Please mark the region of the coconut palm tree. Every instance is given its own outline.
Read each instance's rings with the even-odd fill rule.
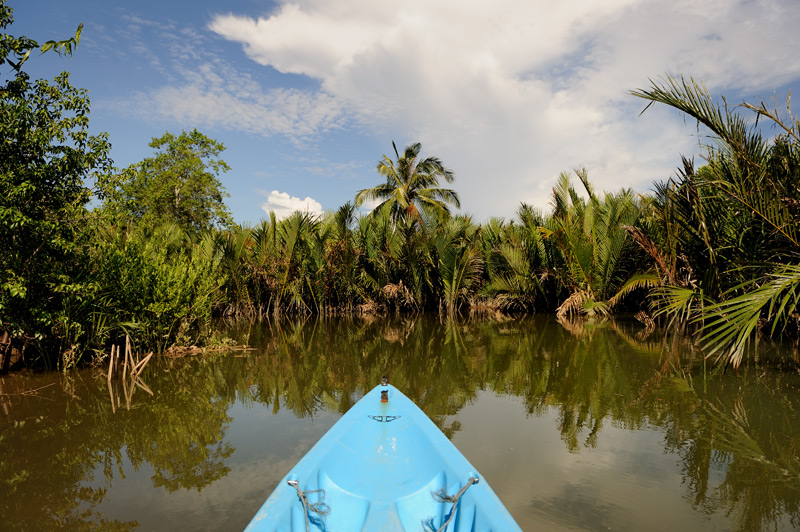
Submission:
[[[458,195],[454,190],[440,187],[441,178],[450,183],[454,180],[454,173],[445,167],[439,159],[435,157],[420,159],[421,143],[408,145],[401,157],[396,146],[392,141],[396,157],[396,161],[385,155],[376,167],[378,171],[387,181],[373,188],[359,190],[354,201],[358,207],[368,200],[377,200],[381,202],[373,212],[388,208],[394,221],[407,218],[423,224],[423,214],[430,216],[437,220],[447,220],[450,216],[450,204],[460,209],[460,201]]]

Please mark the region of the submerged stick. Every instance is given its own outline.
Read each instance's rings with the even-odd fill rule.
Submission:
[[[126,361],[129,361],[130,365],[130,375],[133,375],[133,369],[135,365],[129,336],[126,334]]]
[[[131,345],[129,336],[127,334],[126,336],[126,344],[127,348],[130,352],[130,358],[132,367],[134,367],[138,366],[139,362],[138,354],[134,353]]]
[[[33,389],[21,392],[11,393],[0,393],[0,396],[22,396],[36,394],[40,390],[55,385],[55,383],[51,383],[46,385]]]
[[[130,411],[131,405],[132,393],[134,386],[133,382],[131,382],[131,389],[128,388],[126,379],[123,379],[122,383],[123,385],[123,391],[126,401],[126,409]]]
[[[123,364],[123,373],[122,377],[123,381],[125,381],[127,374],[127,363],[128,359],[127,354],[127,350],[126,348]]]

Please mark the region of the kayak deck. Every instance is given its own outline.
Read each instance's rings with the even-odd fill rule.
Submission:
[[[282,480],[247,527],[246,532],[264,531],[299,532],[312,531],[341,532],[436,532],[450,519],[447,532],[479,531],[510,532],[521,530],[486,482],[423,412],[401,392],[391,385],[380,385],[369,392],[334,425]],[[452,497],[468,484],[459,501],[454,505]],[[381,402],[381,391],[388,397],[386,402]],[[455,505],[455,515],[449,515]]]

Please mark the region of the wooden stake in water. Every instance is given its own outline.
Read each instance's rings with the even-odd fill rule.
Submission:
[[[109,358],[109,362],[108,377],[107,379],[110,384],[113,374],[115,358],[115,346],[112,344],[110,353]]]
[[[146,365],[154,354],[151,352],[132,369],[132,374],[136,376],[140,375]]]

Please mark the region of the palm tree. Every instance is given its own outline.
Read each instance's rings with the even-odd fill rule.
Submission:
[[[359,251],[355,246],[354,242],[353,227],[357,222],[355,206],[348,201],[338,209],[334,216],[333,221],[335,236],[329,250],[328,260],[334,267],[328,268],[328,272],[336,272],[337,284],[341,286],[341,302],[346,308],[351,309],[356,295],[355,282],[358,272],[358,263]]]
[[[555,209],[551,221],[553,229],[544,228],[545,238],[553,240],[561,255],[560,262],[566,266],[554,270],[562,285],[569,290],[571,295],[561,304],[557,312],[559,318],[571,314],[601,315],[608,314],[621,299],[635,289],[652,287],[655,282],[654,276],[631,274],[637,267],[626,262],[626,258],[631,257],[634,244],[623,227],[635,224],[640,211],[637,199],[629,189],[616,194],[605,194],[602,199],[596,195],[584,169],[576,172],[589,197],[587,201],[581,198],[570,184],[568,174],[563,172],[554,190]]]
[[[387,181],[375,187],[358,191],[355,199],[356,207],[368,200],[377,200],[382,201],[373,212],[388,209],[395,221],[408,218],[422,223],[424,214],[444,221],[450,217],[449,203],[460,209],[460,201],[458,195],[454,190],[440,187],[440,178],[451,184],[455,177],[452,171],[444,167],[441,161],[435,157],[430,157],[420,160],[421,143],[417,143],[407,146],[402,157],[399,154],[396,145],[392,142],[396,157],[396,161],[385,155],[376,167],[378,171]]]
[[[234,225],[226,231],[210,232],[206,238],[213,243],[206,254],[219,253],[220,257],[220,265],[226,277],[226,289],[229,308],[229,312],[237,314],[253,314],[255,304],[250,292],[250,283],[251,271],[248,267],[249,263],[248,258],[252,244],[253,232],[251,228]]]
[[[384,211],[376,211],[374,215],[358,218],[354,233],[354,246],[360,250],[356,267],[358,271],[356,285],[360,298],[367,302],[376,303],[383,300],[386,293],[386,287],[394,285],[399,279],[399,259],[401,244],[401,239],[390,219],[388,212]]]
[[[667,217],[662,218],[663,232],[679,227],[677,244],[682,256],[688,257],[686,268],[691,272],[720,270],[713,284],[706,278],[690,279],[687,284],[674,279],[659,292],[667,314],[680,314],[702,325],[702,342],[710,349],[709,356],[717,354],[735,367],[741,362],[747,341],[761,325],[771,325],[770,332],[797,325],[797,309],[800,304],[800,150],[800,122],[787,103],[785,115],[776,101],[772,110],[766,104],[741,106],[757,113],[755,124],[727,106],[714,102],[705,86],[691,79],[667,77],[662,83],[652,82],[650,89],[631,91],[632,95],[677,109],[691,117],[710,130],[715,143],[705,147],[707,164],[698,173],[690,172],[678,179]],[[770,120],[778,131],[777,137],[764,141],[758,127],[758,119]],[[686,310],[697,294],[713,297],[716,303],[704,304],[692,312]],[[691,254],[698,244],[705,253]]]
[[[459,216],[438,227],[431,239],[432,245],[436,252],[435,268],[441,283],[441,297],[446,307],[447,312],[450,316],[457,311],[463,302],[468,300],[480,278],[483,263],[479,244],[478,227],[474,225],[469,217]]]
[[[314,288],[314,279],[320,263],[316,260],[320,254],[318,241],[320,237],[319,233],[321,224],[318,218],[312,214],[296,211],[287,218],[281,221],[278,225],[277,231],[281,246],[281,257],[279,265],[280,287],[278,294],[278,303],[286,303],[286,308],[305,313],[314,310],[319,311],[320,299]]]
[[[492,220],[482,228],[482,235],[488,281],[482,291],[487,295],[495,297],[502,308],[534,311],[547,304],[547,294],[543,282],[552,275],[552,243],[543,237],[543,232],[553,231],[551,220],[529,205],[522,203],[517,212],[518,223],[503,225],[500,220]]]

